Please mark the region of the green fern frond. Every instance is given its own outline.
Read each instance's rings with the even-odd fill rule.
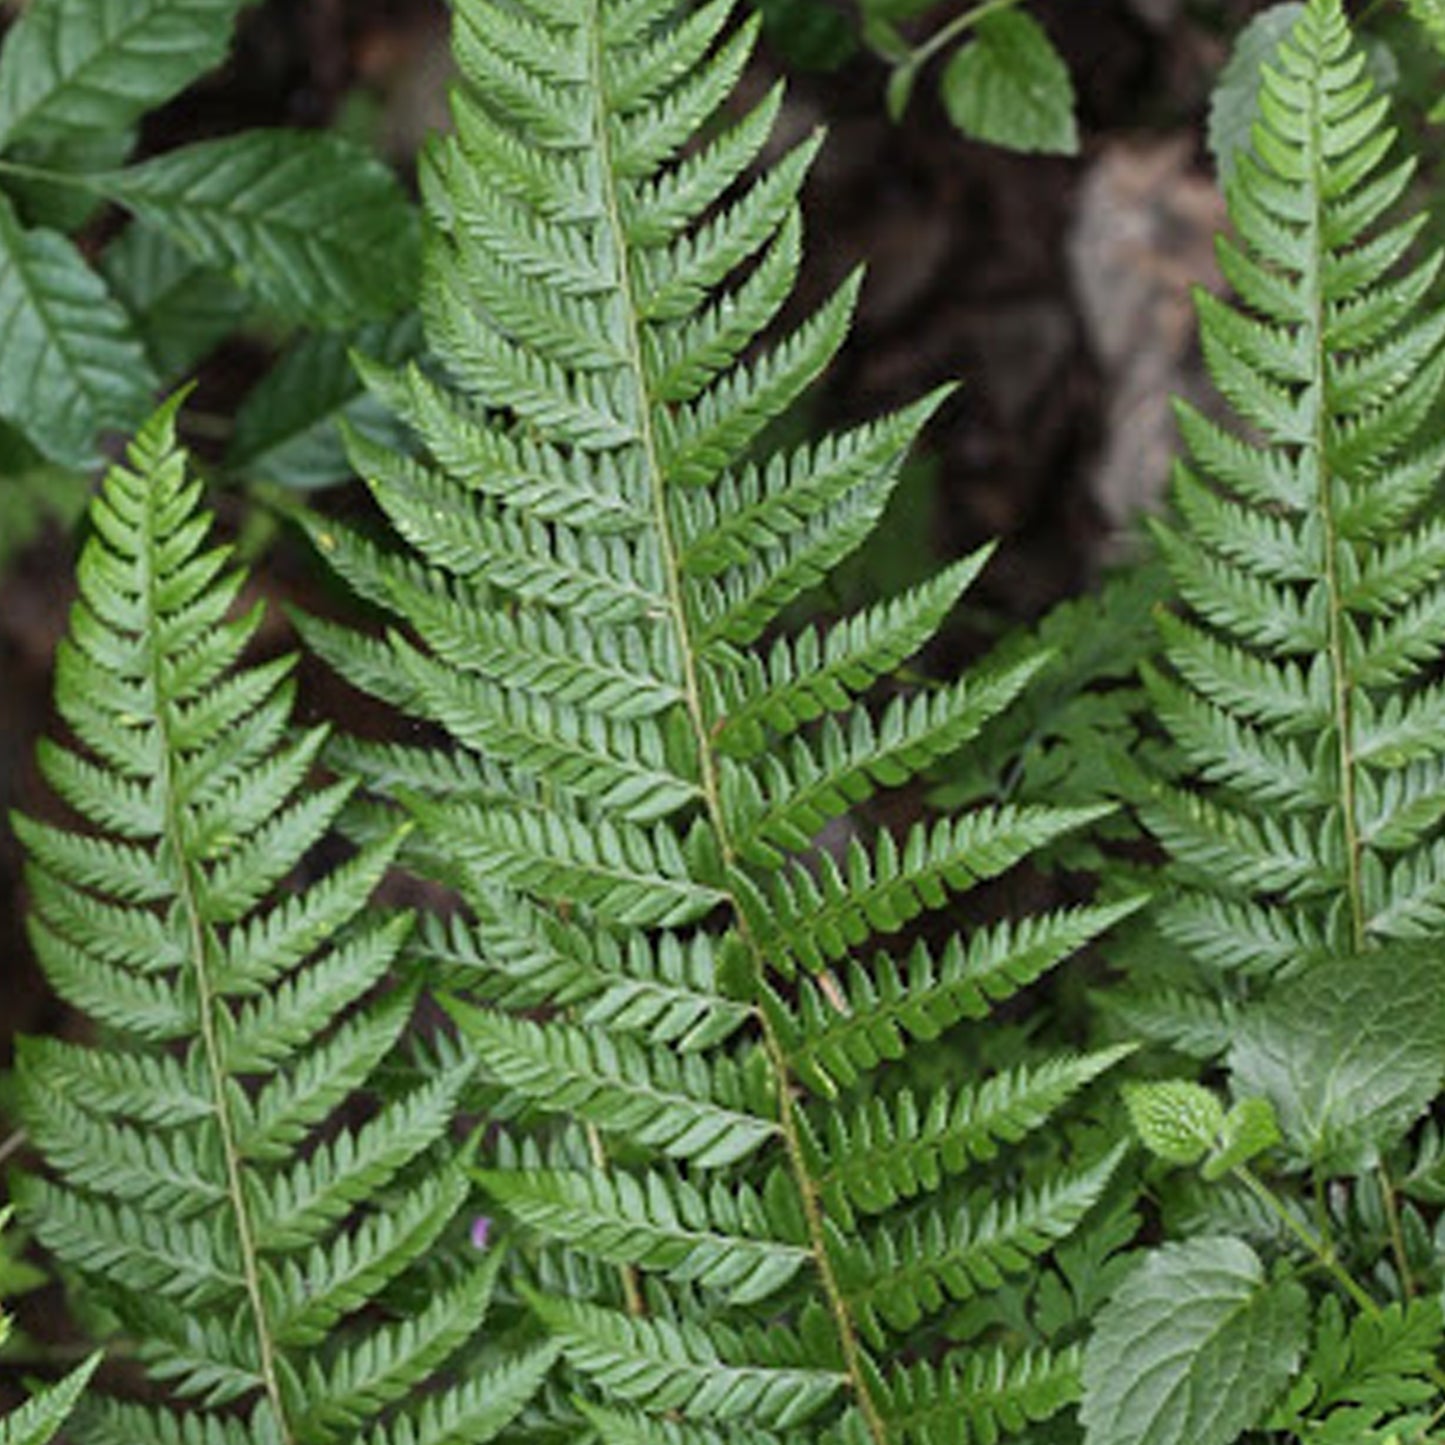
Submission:
[[[410,923],[368,905],[402,838],[395,828],[299,893],[286,886],[352,792],[346,783],[305,790],[323,735],[287,736],[290,661],[239,667],[260,611],[229,617],[244,578],[225,571],[226,550],[205,544],[210,524],[174,439],[174,403],[140,432],[126,466],[112,469],[91,512],[95,534],[79,565],[80,596],[58,670],[57,703],[77,742],[42,747],[40,769],[90,830],[19,816],[13,822],[30,855],[31,941],[55,988],[106,1026],[99,1045],[23,1040],[18,1058],[22,1116],[53,1177],[21,1180],[17,1195],[37,1234],[135,1340],[164,1405],[98,1404],[81,1416],[86,1441],[266,1440],[277,1445],[322,1445],[340,1438],[441,1445],[473,1416],[504,1426],[549,1365],[548,1350],[503,1366],[517,1379],[506,1412],[431,1378],[476,1335],[501,1259],[463,1277],[419,1312],[399,1307],[400,1290],[461,1211],[467,1184],[447,1138],[466,1067],[411,1088],[380,1090],[376,1079],[411,1016],[414,989],[389,983]],[[365,1099],[369,1119],[346,1118]]]
[[[908,449],[946,393],[815,444],[774,450],[772,425],[828,365],[848,329],[857,277],[788,333],[775,330],[799,265],[798,199],[818,138],[754,173],[780,105],[773,92],[735,121],[724,113],[757,26],[732,27],[724,0],[687,13],[667,0],[466,1],[456,7],[456,132],[430,148],[422,177],[430,224],[424,310],[436,369],[364,367],[368,384],[415,434],[415,458],[354,438],[352,458],[401,544],[392,551],[315,516],[302,521],[341,576],[394,621],[379,637],[303,620],[306,639],[351,681],[446,734],[446,745],[346,744],[336,756],[365,775],[373,799],[353,826],[370,838],[393,799],[421,825],[407,860],[461,894],[467,914],[422,925],[413,956],[453,994],[446,1006],[478,1063],[487,1108],[508,1127],[477,1176],[504,1229],[521,1237],[509,1277],[561,1350],[571,1395],[540,1405],[562,1436],[687,1443],[772,1438],[859,1445],[948,1440],[931,1391],[977,1378],[981,1398],[962,1428],[995,1440],[1067,1404],[1075,1367],[1066,1347],[1019,1356],[1000,1341],[949,1351],[945,1309],[969,1287],[987,1295],[1063,1238],[1102,1193],[1118,1155],[1071,1161],[1037,1145],[1040,1133],[1120,1052],[1042,1060],[915,1103],[879,1097],[881,1065],[1017,993],[1139,905],[1083,907],[916,944],[901,964],[880,943],[1106,812],[1098,807],[990,806],[893,834],[858,809],[961,748],[1026,689],[1043,661],[1032,652],[949,687],[905,686],[895,674],[931,640],[990,556],[982,548],[899,598],[796,631],[784,613],[874,530]],[[1017,1201],[995,1209],[978,1198],[978,1163],[1007,1167]],[[902,1361],[914,1344],[941,1362],[932,1374]],[[888,1251],[889,1230],[918,1243],[914,1257]]]
[[[1185,608],[1162,623],[1169,672],[1148,679],[1159,714],[1189,766],[1180,787],[1163,787],[1143,817],[1176,861],[1177,890],[1156,915],[1161,931],[1182,957],[1168,984],[1222,997],[1381,942],[1430,934],[1445,917],[1445,855],[1436,781],[1445,747],[1445,706],[1433,673],[1445,630],[1445,543],[1431,502],[1442,455],[1432,418],[1445,376],[1445,317],[1426,300],[1440,258],[1408,259],[1421,219],[1388,220],[1407,188],[1412,167],[1391,161],[1393,134],[1338,3],[1313,0],[1263,75],[1253,152],[1240,154],[1228,194],[1238,239],[1221,241],[1220,260],[1240,303],[1199,296],[1200,329],[1210,370],[1243,425],[1236,435],[1181,404],[1179,421],[1191,458],[1178,466],[1175,523],[1156,530]],[[1125,1005],[1133,1024],[1216,1051],[1227,1039],[1176,1014],[1153,982],[1154,997]]]

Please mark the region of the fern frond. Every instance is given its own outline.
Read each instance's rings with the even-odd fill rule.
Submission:
[[[322,1445],[343,1431],[441,1445],[469,1405],[459,1386],[440,1385],[403,1433],[381,1413],[424,1387],[476,1332],[497,1266],[473,1272],[422,1312],[389,1318],[382,1291],[418,1271],[425,1252],[452,1225],[467,1192],[460,1165],[443,1145],[467,1068],[382,1099],[375,1079],[410,1017],[414,989],[388,986],[410,921],[370,909],[372,894],[401,842],[395,829],[301,892],[285,886],[353,791],[349,782],[305,791],[323,735],[285,740],[289,661],[244,668],[238,662],[258,617],[228,618],[243,579],[225,572],[226,551],[205,545],[209,522],[174,439],[174,403],[143,430],[99,495],[56,698],[79,743],[43,747],[40,768],[91,831],[18,817],[15,830],[29,849],[32,941],[57,990],[108,1025],[100,1046],[25,1040],[18,1051],[22,1117],[55,1178],[23,1180],[17,1193],[39,1237],[99,1295],[137,1344],[164,1405],[98,1405],[83,1412],[80,1438],[91,1441],[257,1440]],[[369,1096],[374,1114],[359,1126],[344,1116]]]
[[[847,1220],[851,1207],[869,1214],[882,1213],[902,1201],[938,1188],[942,1177],[964,1173],[971,1163],[996,1159],[1002,1146],[1023,1139],[1055,1113],[1066,1100],[1130,1052],[1127,1046],[1072,1058],[1062,1057],[996,1074],[976,1088],[941,1088],[922,1100],[906,1089],[890,1100],[870,1098],[825,1117],[823,1150],[832,1162],[818,1180],[833,1213]]]
[[[774,1009],[774,1024],[784,1036],[792,1066],[825,1098],[854,1084],[886,1061],[904,1058],[910,1040],[932,1040],[961,1020],[986,1018],[991,1008],[1043,976],[1058,963],[1139,909],[1138,900],[1060,912],[978,929],[966,944],[956,936],[939,952],[918,943],[902,962],[880,954],[866,965],[851,959],[842,975],[805,976],[798,981],[796,1011]]]
[[[1426,299],[1441,258],[1409,259],[1421,218],[1388,219],[1409,184],[1410,165],[1389,161],[1393,135],[1338,3],[1312,0],[1263,77],[1253,153],[1241,155],[1228,194],[1238,239],[1221,242],[1221,262],[1241,304],[1199,297],[1201,333],[1209,368],[1247,431],[1239,436],[1182,407],[1180,425],[1192,458],[1176,475],[1177,523],[1158,532],[1185,609],[1163,629],[1171,675],[1149,679],[1160,716],[1188,763],[1188,775],[1144,808],[1145,820],[1176,860],[1177,890],[1156,915],[1165,937],[1183,948],[1198,985],[1237,1002],[1243,986],[1392,938],[1421,936],[1443,918],[1445,850],[1431,792],[1445,742],[1435,665],[1445,632],[1445,548],[1430,506],[1441,457],[1431,417],[1445,379],[1445,317]],[[1128,1011],[1137,1027],[1170,1013],[1139,999]],[[1207,1038],[1182,1017],[1173,1037]]]
[[[523,1141],[498,1140],[477,1176],[505,1228],[522,1238],[510,1279],[560,1348],[576,1403],[543,1401],[561,1434],[700,1444],[764,1438],[879,1445],[934,1438],[909,1420],[924,1386],[883,1354],[883,1320],[908,1335],[957,1280],[953,1250],[980,1292],[1063,1237],[1102,1189],[1117,1156],[1072,1163],[1030,1148],[1069,1100],[1122,1054],[1064,1055],[937,1094],[917,1119],[906,1102],[872,1099],[883,1062],[1014,995],[1139,904],[1079,908],[917,945],[900,966],[879,944],[1102,814],[1101,808],[987,806],[895,835],[855,811],[964,747],[1027,687],[1043,660],[1032,653],[949,687],[901,683],[897,672],[926,646],[989,559],[985,547],[900,597],[798,631],[784,611],[867,538],[884,510],[906,451],[947,393],[822,441],[777,451],[772,428],[842,345],[858,290],[855,276],[791,331],[777,329],[800,261],[799,192],[820,139],[812,136],[757,172],[780,101],[772,92],[734,121],[724,114],[757,25],[730,26],[725,0],[686,13],[666,0],[564,0],[559,7],[466,0],[456,6],[456,134],[433,147],[422,176],[430,224],[424,310],[435,370],[364,368],[368,384],[415,433],[414,458],[356,438],[352,457],[399,541],[380,546],[325,520],[303,519],[323,556],[394,624],[378,638],[304,621],[303,633],[350,680],[446,735],[446,746],[346,744],[338,754],[421,825],[407,859],[462,895],[466,914],[423,924],[412,955],[454,995],[445,1000],[496,1113]],[[1015,1431],[1066,1403],[1046,1364],[990,1354],[978,1377],[998,1382],[977,1429]],[[933,1250],[940,1212],[975,1189],[979,1162],[1016,1169],[1021,1202],[1010,1214],[973,1209],[967,1243]],[[861,1216],[929,1244],[914,1277],[875,1240],[849,1240]],[[850,813],[853,833],[834,857],[817,840]],[[356,836],[371,837],[385,805],[358,814]]]
[[[1077,1348],[1058,1352],[1034,1351],[1013,1359],[1001,1350],[978,1353],[962,1364],[948,1363],[941,1367],[922,1362],[897,1372],[889,1386],[886,1409],[901,1439],[912,1445],[971,1445],[1026,1431],[1030,1423],[1045,1421],[1079,1396],[1080,1363]]]

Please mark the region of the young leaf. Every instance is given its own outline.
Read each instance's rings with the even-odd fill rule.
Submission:
[[[381,162],[341,137],[323,133],[267,129],[198,143],[92,179],[106,194],[188,249],[198,260],[229,272],[238,283],[287,316],[323,325],[342,325],[392,314],[413,297],[417,250],[414,218],[393,176]]]
[[[1307,1341],[1308,1312],[1306,1291],[1294,1281],[1266,1281],[1260,1260],[1245,1243],[1226,1237],[1206,1237],[1153,1250],[1134,1270],[1099,1315],[1083,1361],[1084,1398],[1080,1411],[1087,1445],[1231,1445],[1243,1431],[1259,1423],[1293,1373]]]
[[[1240,1100],[1226,1113],[1214,1092],[1191,1081],[1175,1079],[1156,1082],[1126,1084],[1122,1092],[1135,1130],[1152,1154],[1168,1162],[1183,1165],[1201,1164],[1201,1176],[1207,1180],[1217,1179],[1279,1141],[1279,1128],[1268,1100],[1252,1096]]]
[[[977,21],[975,38],[952,56],[940,82],[945,106],[955,125],[968,136],[1017,150],[1075,154],[1078,148],[1074,89],[1067,67],[1038,21],[1016,9],[989,14]]]
[[[1124,1085],[1123,1095],[1132,1123],[1142,1142],[1153,1155],[1170,1163],[1188,1165],[1198,1163],[1213,1146],[1224,1125],[1225,1112],[1217,1097],[1208,1089],[1190,1081],[1177,1079]]]
[[[96,459],[95,437],[103,430],[130,428],[143,416],[157,382],[125,313],[70,241],[51,230],[24,230],[7,200],[0,196],[0,334],[5,340],[5,362],[0,368],[0,415],[15,424],[49,459],[81,469]]]

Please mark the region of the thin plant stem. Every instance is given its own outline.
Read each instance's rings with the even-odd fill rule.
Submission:
[[[1359,1307],[1375,1318],[1380,1312],[1380,1306],[1346,1270],[1327,1241],[1313,1232],[1285,1207],[1273,1191],[1246,1166],[1240,1165],[1234,1172],[1259,1201],[1266,1206],[1323,1266]]]
[[[1406,1299],[1414,1298],[1415,1286],[1408,1260],[1398,1207],[1392,1182],[1386,1162],[1382,1157],[1377,1167],[1378,1178],[1382,1193],[1391,1245],[1400,1279],[1401,1289]]]
[[[983,0],[983,2],[957,16],[915,50],[906,64],[916,67],[920,67],[959,36],[992,13],[1014,8],[1021,0]]]

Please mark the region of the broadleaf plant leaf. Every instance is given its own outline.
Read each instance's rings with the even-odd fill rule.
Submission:
[[[1224,1107],[1210,1090],[1192,1081],[1175,1079],[1125,1085],[1123,1095],[1134,1129],[1149,1152],[1167,1162],[1186,1165],[1198,1163],[1213,1146],[1224,1125]]]
[[[71,242],[54,231],[23,228],[9,203],[0,198],[0,350],[5,360],[0,369],[0,415],[15,424],[46,458],[81,469],[96,461],[95,437],[103,430],[133,428],[147,412],[156,379],[124,310]]]
[[[1281,1141],[1281,1132],[1273,1108],[1268,1100],[1258,1096],[1247,1096],[1234,1103],[1225,1118],[1219,1142],[1201,1167],[1201,1175],[1207,1182],[1219,1179],[1233,1169],[1245,1164]]]
[[[1087,1445],[1232,1445],[1242,1432],[1261,1421],[1294,1372],[1308,1339],[1307,1292],[1292,1280],[1267,1281],[1260,1260],[1247,1245],[1236,1239],[1213,1236],[1161,1247],[1142,1260],[1099,1314],[1082,1362],[1084,1396],[1080,1411]]]
[[[942,76],[942,95],[950,118],[965,135],[1020,151],[1074,154],[1078,148],[1074,88],[1066,65],[1037,21],[1015,9],[985,16],[976,25],[975,38],[952,56]]]
[[[4,152],[6,160],[17,164],[18,169],[5,177],[5,192],[28,227],[47,227],[72,236],[106,205],[105,198],[87,186],[75,183],[75,177],[124,165],[137,139],[134,127],[112,131],[67,133],[52,138],[22,138]]]
[[[104,250],[99,268],[128,312],[151,360],[164,378],[175,378],[188,371],[241,322],[250,306],[246,298],[222,272],[199,262],[169,238],[140,223],[132,223]]]
[[[34,540],[48,520],[68,530],[80,521],[90,497],[90,479],[84,472],[60,466],[44,459],[16,428],[0,422],[0,569]],[[0,1299],[10,1292],[10,1269],[16,1264],[0,1249]]]
[[[1257,15],[1239,33],[1229,59],[1218,77],[1211,99],[1207,134],[1208,144],[1221,182],[1227,181],[1233,173],[1236,154],[1249,146],[1252,128],[1258,112],[1262,65],[1273,55],[1305,9],[1304,4],[1290,3],[1277,4]]]
[[[1130,1120],[1143,1145],[1157,1158],[1178,1165],[1199,1165],[1202,1178],[1216,1180],[1280,1141],[1280,1130],[1269,1100],[1254,1095],[1240,1099],[1226,1112],[1218,1097],[1209,1089],[1193,1081],[1172,1079],[1124,1085],[1123,1095]]]
[[[387,316],[401,309],[413,295],[418,255],[416,220],[393,175],[378,159],[343,138],[322,133],[267,129],[198,143],[93,179],[106,194],[189,250],[197,260],[228,272],[237,283],[290,318],[323,325],[344,325]]]
[[[225,57],[239,0],[31,0],[6,36],[0,56],[0,149],[21,137],[50,137],[79,133],[111,133],[128,129],[148,111],[170,99]]]
[[[268,481],[297,490],[316,489],[345,480],[353,474],[342,433],[342,424],[364,438],[400,450],[403,430],[365,387],[352,362],[352,352],[395,367],[415,357],[421,349],[420,322],[412,315],[393,322],[372,323],[350,336],[327,333],[307,335],[290,348],[241,405],[226,462],[227,469],[248,479]]]
[[[1445,991],[1440,988],[1439,953],[1424,946],[1396,945],[1326,962],[1303,978],[1280,987],[1244,1019],[1227,1059],[1238,1093],[1264,1096],[1274,1107],[1285,1139],[1300,1158],[1327,1174],[1355,1174],[1373,1167],[1384,1149],[1398,1140],[1435,1097],[1445,1073]]]

